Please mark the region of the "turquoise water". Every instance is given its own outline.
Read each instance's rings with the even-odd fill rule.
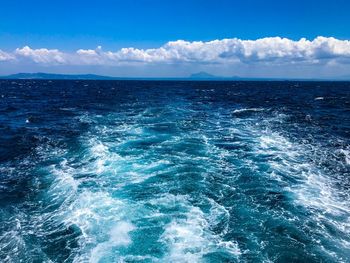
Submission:
[[[231,82],[42,81],[1,81],[1,109],[0,258],[4,262],[350,262],[349,176],[350,166],[349,119],[350,83]]]

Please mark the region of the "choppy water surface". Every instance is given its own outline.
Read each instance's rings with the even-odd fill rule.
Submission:
[[[0,262],[350,262],[350,83],[332,82],[180,82],[125,81],[0,81]]]

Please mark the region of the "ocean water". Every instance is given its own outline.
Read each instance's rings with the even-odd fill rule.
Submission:
[[[134,81],[76,81],[0,80],[0,262],[350,262],[350,82],[218,82]]]

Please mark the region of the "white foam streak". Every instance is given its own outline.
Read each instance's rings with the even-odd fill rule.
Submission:
[[[262,108],[244,108],[240,109],[237,109],[233,111],[234,114],[237,113],[254,112],[258,112],[263,111],[265,110]]]
[[[350,146],[345,149],[341,149],[340,152],[341,153],[343,154],[345,161],[346,164],[349,165],[350,165]]]
[[[110,234],[110,238],[107,242],[99,243],[96,247],[92,249],[91,256],[89,262],[93,263],[97,263],[102,261],[100,260],[114,248],[114,247],[125,246],[129,245],[131,242],[130,235],[129,237],[129,232],[133,231],[136,227],[132,224],[127,222],[121,221],[123,222],[119,222],[111,229]]]
[[[294,197],[295,204],[304,206],[308,211],[312,212],[315,222],[326,222],[341,232],[350,234],[350,221],[338,222],[339,218],[349,218],[350,214],[350,210],[348,201],[341,198],[335,190],[335,187],[327,174],[324,174],[323,170],[313,163],[305,160],[305,156],[309,150],[304,145],[293,143],[277,133],[267,130],[258,138],[260,143],[256,150],[257,154],[266,154],[271,156],[268,162],[272,170],[271,174],[274,178],[278,177],[278,181],[285,181],[287,177],[297,180],[298,184],[290,185],[284,189],[290,191]],[[344,244],[341,240],[335,241],[338,242],[338,246],[343,246]],[[327,235],[325,231],[322,235]],[[320,223],[323,229],[323,223]]]
[[[161,238],[168,250],[168,254],[163,259],[164,262],[202,262],[207,254],[217,251],[218,249],[230,254],[232,257],[237,258],[242,254],[236,242],[230,241],[223,241],[221,237],[212,233],[210,229],[211,225],[214,225],[218,217],[222,216],[223,211],[226,212],[223,207],[213,206],[210,217],[197,207],[193,206],[187,201],[185,196],[181,198],[169,195],[156,202],[170,205],[174,205],[173,201],[178,200],[176,205],[180,205],[187,211],[182,217],[174,219],[168,224],[165,226],[165,230]]]

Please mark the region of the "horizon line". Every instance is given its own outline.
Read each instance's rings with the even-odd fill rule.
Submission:
[[[37,72],[33,73],[21,72],[7,75],[0,75],[0,80],[104,80],[108,81],[119,80],[151,80],[186,81],[301,81],[330,82],[334,81],[339,82],[350,82],[350,78],[340,78],[342,77],[334,78],[301,78],[279,77],[251,77],[231,76],[233,77],[211,75],[211,74],[204,72],[204,73],[208,74],[208,77],[200,77],[192,76],[198,74],[197,72],[186,77],[122,77],[116,76],[102,75],[91,73],[83,73],[79,74],[69,73],[57,73]],[[18,75],[29,75],[26,77],[21,77]],[[58,77],[56,78],[50,78],[50,75]],[[35,77],[35,75],[42,75],[42,77]],[[30,75],[34,75],[34,77],[30,77]]]

